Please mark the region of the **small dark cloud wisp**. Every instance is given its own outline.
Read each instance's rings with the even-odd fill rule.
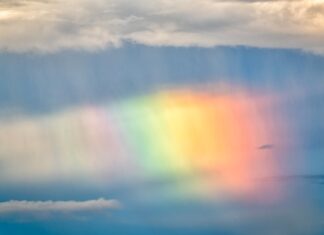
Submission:
[[[274,147],[274,145],[270,144],[265,144],[258,147],[258,149],[262,150],[267,150],[275,148]]]

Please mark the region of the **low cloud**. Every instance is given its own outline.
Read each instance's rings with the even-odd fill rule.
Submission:
[[[112,46],[120,46],[124,41],[156,46],[200,46],[207,47],[221,45],[241,45],[263,47],[288,48],[296,48],[319,53],[324,53],[324,0],[271,1],[267,0],[233,1],[219,0],[136,0],[132,1],[124,0],[71,0],[65,1],[59,0],[37,1],[16,0],[10,1],[0,1],[0,50],[20,52],[32,51],[53,52],[65,49],[97,50]]]
[[[120,202],[116,200],[108,200],[101,198],[95,200],[79,201],[24,201],[26,200],[21,201],[13,200],[4,202],[0,202],[0,215],[12,214],[19,213],[43,213],[60,212],[69,213],[78,212],[106,210],[117,209],[121,206]]]

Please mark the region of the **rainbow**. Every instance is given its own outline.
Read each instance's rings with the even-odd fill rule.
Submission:
[[[127,175],[151,179],[162,179],[166,177],[202,177],[207,186],[213,188],[222,188],[234,192],[241,192],[255,186],[250,179],[259,174],[272,174],[276,167],[270,156],[269,151],[260,151],[257,146],[275,142],[274,134],[278,134],[280,130],[275,130],[273,121],[267,112],[263,111],[264,105],[257,96],[248,95],[244,92],[219,94],[187,90],[162,91],[161,92],[128,100],[124,100],[102,106],[90,106],[42,117],[29,118],[0,122],[0,151],[2,158],[8,170],[1,173],[2,178],[13,178],[19,180],[25,180],[29,177],[45,180],[49,178],[78,176],[91,177],[95,175],[110,180]]]

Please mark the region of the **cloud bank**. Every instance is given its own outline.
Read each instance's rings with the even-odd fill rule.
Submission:
[[[108,200],[101,198],[95,200],[81,201],[19,201],[13,200],[4,202],[0,202],[0,215],[4,215],[14,213],[27,213],[48,212],[69,212],[94,211],[103,210],[116,209],[120,207],[120,203],[116,200]]]
[[[155,46],[200,46],[207,47],[219,45],[241,45],[263,47],[290,48],[297,48],[324,54],[324,0],[318,0],[274,1],[276,0],[260,1],[190,0],[131,0],[49,0],[45,1],[33,0],[1,0],[0,5],[0,50],[19,52],[34,51],[53,52],[65,49],[97,50],[112,46],[120,46],[124,42],[132,42]]]

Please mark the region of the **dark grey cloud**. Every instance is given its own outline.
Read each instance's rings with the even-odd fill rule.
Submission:
[[[274,145],[270,144],[266,144],[259,146],[258,149],[262,150],[266,150],[274,148]]]

